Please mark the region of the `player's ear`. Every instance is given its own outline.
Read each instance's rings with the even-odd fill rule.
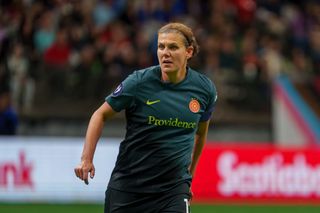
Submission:
[[[193,52],[194,50],[193,46],[188,46],[190,47],[187,47],[186,51],[186,55],[187,59],[189,59],[193,56]]]

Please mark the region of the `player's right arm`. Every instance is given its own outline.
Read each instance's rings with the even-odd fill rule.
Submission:
[[[98,141],[100,137],[106,120],[111,117],[117,112],[112,109],[112,107],[106,102],[104,102],[93,114],[89,122],[86,134],[85,141],[81,158],[81,162],[74,170],[77,177],[82,180],[87,184],[88,184],[88,173],[90,173],[90,177],[93,178],[95,173],[95,168],[93,162],[94,154],[96,147]]]

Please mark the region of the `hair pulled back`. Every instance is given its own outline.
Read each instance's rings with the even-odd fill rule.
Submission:
[[[181,23],[168,23],[159,29],[158,34],[158,35],[162,33],[172,33],[172,32],[181,34],[184,38],[185,41],[184,42],[186,47],[188,47],[192,46],[193,48],[193,56],[195,56],[199,51],[199,46],[196,40],[192,30],[191,28]]]

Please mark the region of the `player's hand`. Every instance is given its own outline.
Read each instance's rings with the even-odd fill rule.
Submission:
[[[194,195],[192,190],[190,186],[189,192],[190,196],[190,201],[192,201]]]
[[[73,170],[75,171],[75,175],[80,179],[84,181],[87,185],[89,184],[88,177],[89,172],[91,180],[94,176],[95,174],[95,168],[92,162],[83,161]]]

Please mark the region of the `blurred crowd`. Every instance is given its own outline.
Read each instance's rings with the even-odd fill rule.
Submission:
[[[221,101],[238,107],[259,110],[270,102],[272,80],[279,75],[287,75],[296,83],[308,85],[316,95],[320,96],[320,2],[315,0],[296,1],[280,0],[133,0],[0,0],[0,94],[10,94],[13,109],[20,113],[27,113],[33,110],[41,100],[63,97],[69,102],[86,99],[100,99],[107,95],[118,83],[134,70],[156,64],[157,31],[160,26],[170,21],[177,21],[185,23],[193,29],[200,45],[200,54],[189,63],[192,67],[208,75],[216,83]]]

